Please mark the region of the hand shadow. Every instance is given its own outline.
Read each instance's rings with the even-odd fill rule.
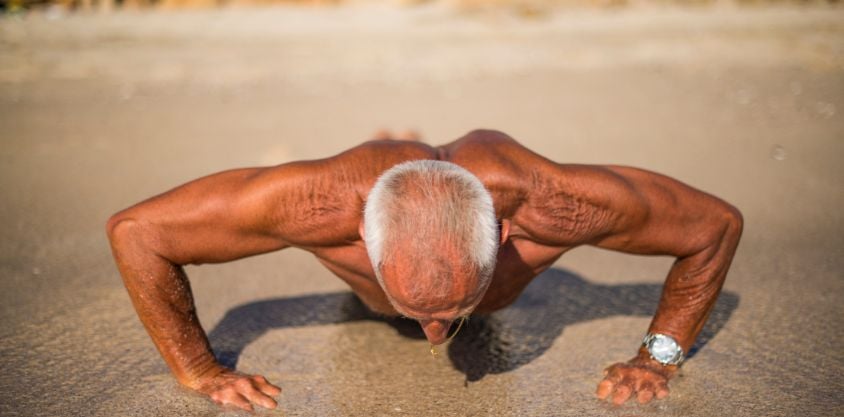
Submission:
[[[530,362],[544,353],[567,325],[590,320],[615,316],[652,316],[656,309],[662,288],[661,284],[637,284],[607,285],[593,284],[570,272],[560,269],[549,269],[534,280],[512,306],[489,315],[473,315],[449,346],[448,355],[455,367],[466,374],[467,381],[476,381],[491,373],[495,374],[510,371]],[[390,325],[404,336],[422,339],[424,335],[416,321],[399,318],[386,318],[370,312],[351,291],[257,301],[230,309],[209,334],[209,338],[219,361],[226,366],[234,368],[243,349],[267,331],[278,328],[340,323],[364,320],[379,321]],[[695,345],[687,356],[691,357],[720,331],[738,305],[739,295],[723,290]]]

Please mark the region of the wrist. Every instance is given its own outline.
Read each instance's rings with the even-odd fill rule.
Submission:
[[[645,367],[655,372],[662,374],[668,378],[673,377],[679,369],[679,365],[665,365],[652,358],[650,353],[645,346],[640,346],[636,356],[628,362],[632,364]]]
[[[180,384],[195,390],[199,389],[218,376],[227,370],[227,368],[219,364],[213,356],[209,358],[205,358],[192,364],[181,372],[176,373],[176,378]]]
[[[650,332],[643,338],[642,345],[649,353],[651,358],[664,365],[679,365],[685,360],[685,351],[675,338],[670,335],[661,333],[656,333]]]

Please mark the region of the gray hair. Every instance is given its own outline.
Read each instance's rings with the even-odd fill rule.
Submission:
[[[480,274],[480,284],[484,288],[489,284],[495,264],[499,243],[497,222],[491,195],[477,177],[465,169],[453,163],[433,160],[418,160],[399,164],[384,172],[376,182],[368,196],[364,211],[364,241],[379,283],[384,286],[380,271],[382,263],[395,254],[410,253],[419,263],[420,268],[436,268],[441,262],[429,263],[430,248],[437,243],[447,242],[460,256],[462,267],[469,267]]]

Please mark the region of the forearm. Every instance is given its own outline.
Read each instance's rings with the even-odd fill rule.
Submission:
[[[649,333],[663,333],[674,337],[687,355],[703,327],[719,295],[738,244],[742,227],[740,214],[730,211],[724,216],[724,220],[718,225],[720,232],[709,246],[696,254],[678,259],[672,266],[665,283],[657,311],[649,328]]]
[[[161,355],[179,382],[194,389],[200,381],[218,373],[221,368],[216,362],[205,334],[198,321],[188,280],[182,268],[157,255],[137,225],[130,221],[110,226],[109,231],[114,257],[137,314]]]

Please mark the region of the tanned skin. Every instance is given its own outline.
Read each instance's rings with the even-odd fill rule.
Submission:
[[[374,140],[324,160],[293,162],[273,167],[237,169],[198,179],[115,214],[106,227],[116,262],[136,311],[154,343],[179,382],[210,397],[215,402],[252,410],[253,404],[272,409],[281,390],[259,375],[246,375],[219,365],[197,318],[189,283],[182,266],[189,264],[220,263],[295,246],[314,254],[329,270],[345,281],[371,310],[387,315],[403,315],[418,319],[431,343],[443,343],[450,323],[468,310],[484,314],[509,306],[538,274],[550,267],[564,252],[583,244],[639,255],[668,255],[677,257],[666,279],[659,305],[648,331],[671,335],[688,353],[705,322],[722,287],[742,231],[742,217],[735,208],[721,200],[665,176],[630,167],[557,164],[533,152],[503,133],[478,129],[447,145],[435,147],[414,141]],[[478,177],[491,193],[502,230],[496,269],[488,290],[478,295],[467,289],[443,309],[433,304],[414,309],[401,307],[401,296],[389,288],[414,277],[403,275],[400,263],[383,269],[384,280],[396,304],[391,304],[376,279],[361,236],[363,207],[369,191],[380,174],[400,162],[422,159],[437,159],[459,164]],[[610,366],[597,388],[597,397],[621,404],[634,396],[642,404],[668,395],[668,382],[676,373],[676,366],[664,366],[652,360],[642,348],[633,359]],[[469,287],[477,279],[457,277]]]

